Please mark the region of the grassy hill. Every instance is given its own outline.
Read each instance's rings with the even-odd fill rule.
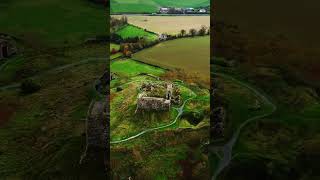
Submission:
[[[144,130],[162,126],[163,128],[145,133],[129,141],[120,143],[112,143],[111,148],[111,163],[113,164],[112,173],[113,179],[120,179],[130,176],[136,179],[179,179],[187,174],[188,169],[185,164],[191,161],[196,161],[192,166],[194,179],[209,179],[200,177],[208,175],[207,156],[201,149],[201,141],[208,138],[209,114],[210,105],[209,91],[194,84],[192,85],[180,80],[173,81],[174,85],[178,88],[183,102],[190,97],[194,97],[184,105],[182,116],[175,122],[174,121],[178,113],[175,108],[179,107],[183,104],[172,104],[173,108],[168,111],[135,113],[137,97],[140,88],[142,84],[147,82],[158,83],[170,82],[171,80],[162,76],[168,72],[162,68],[152,66],[129,59],[120,59],[112,61],[110,68],[112,73],[116,73],[116,77],[110,83],[110,138],[113,142],[137,135]],[[161,80],[153,77],[161,75]],[[153,76],[143,74],[152,74]]]
[[[107,30],[105,26],[105,8],[85,0],[72,0],[68,1],[58,0],[2,0],[0,4],[0,32],[15,36],[20,51],[17,55],[4,61],[0,66],[0,179],[104,179],[104,167],[98,163],[82,166],[78,163],[85,148],[85,120],[88,107],[95,94],[93,87],[95,82],[103,73],[108,63],[102,58],[94,58],[107,56],[105,45],[97,44],[82,44],[86,39],[106,34]],[[39,90],[30,94],[21,93],[20,84],[25,83],[27,79],[40,86]]]
[[[28,42],[34,46],[40,46],[40,47],[69,45],[75,43],[80,43],[86,39],[98,35],[106,34],[105,22],[105,7],[97,5],[88,1],[80,0],[62,1],[64,0],[47,0],[43,1],[33,0],[11,0],[9,1],[0,2],[0,32],[13,35]]]
[[[211,3],[210,2],[209,0],[177,0],[173,1],[167,0],[133,0],[135,1],[129,0],[111,0],[111,13],[149,13],[156,12],[161,7],[165,7],[169,6],[172,7],[194,7],[207,6]]]

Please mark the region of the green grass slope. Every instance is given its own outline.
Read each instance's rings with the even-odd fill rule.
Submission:
[[[68,45],[74,43],[79,43],[88,38],[107,33],[104,24],[105,24],[105,18],[104,14],[106,10],[103,6],[96,5],[88,1],[78,0],[71,0],[67,1],[61,0],[44,0],[40,1],[36,0],[12,0],[10,1],[2,2],[0,5],[0,32],[13,35],[25,40],[31,44],[44,47],[50,46],[59,46]]]
[[[106,62],[102,60],[98,61],[92,61],[74,66],[66,66],[93,56],[103,57],[105,54],[105,47],[101,45],[89,46],[67,49],[59,55],[52,56],[50,61],[43,64],[39,64],[39,57],[24,59],[11,59],[12,63],[9,63],[10,68],[5,68],[0,74],[6,74],[8,80],[13,79],[16,73],[22,69],[26,72],[36,66],[39,75],[35,77],[29,73],[26,77],[15,80],[19,82],[28,77],[33,77],[34,81],[41,85],[41,89],[33,94],[25,95],[20,95],[20,89],[0,90],[0,179],[87,179],[91,178],[100,180],[103,176],[103,170],[93,170],[97,167],[91,167],[94,169],[85,169],[79,163],[80,157],[85,148],[85,121],[87,109],[94,94],[94,81],[98,79],[104,71],[106,66]],[[4,117],[3,114],[6,114],[6,108],[12,112]],[[48,65],[53,70],[48,73]],[[67,68],[58,70],[58,68],[64,66]]]

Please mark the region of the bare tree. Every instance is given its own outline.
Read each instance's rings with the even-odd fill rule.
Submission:
[[[198,33],[199,33],[200,36],[202,36],[206,35],[207,29],[207,27],[203,25],[202,25]]]
[[[180,32],[180,33],[182,37],[186,34],[186,30],[182,29]]]
[[[189,30],[189,33],[192,37],[196,35],[197,32],[196,29],[193,28]]]

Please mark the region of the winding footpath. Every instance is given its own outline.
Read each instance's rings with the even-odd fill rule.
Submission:
[[[158,130],[167,128],[175,124],[179,118],[183,113],[183,109],[185,105],[187,102],[188,101],[192,99],[192,97],[187,99],[186,99],[182,105],[178,108],[175,109],[179,112],[175,118],[171,123],[164,125],[152,128],[151,128],[144,130],[137,134],[121,140],[111,141],[110,143],[112,144],[116,144],[126,142],[133,139],[137,138],[142,135],[146,133]]]
[[[249,123],[256,120],[264,118],[271,115],[276,111],[277,107],[275,104],[273,104],[271,100],[254,88],[249,85],[230,76],[222,73],[211,73],[214,75],[222,77],[222,78],[230,80],[248,89],[253,92],[253,93],[264,101],[264,103],[271,107],[270,111],[266,113],[252,117],[243,122],[237,129],[229,141],[225,144],[221,146],[213,146],[209,148],[211,152],[218,153],[219,151],[222,152],[222,156],[214,173],[213,174],[212,180],[217,180],[218,175],[223,171],[225,167],[227,167],[230,163],[233,157],[232,156],[232,151],[235,144],[236,143],[242,129]]]

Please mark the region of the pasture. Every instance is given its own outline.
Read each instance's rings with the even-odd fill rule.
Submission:
[[[133,55],[133,59],[152,64],[167,68],[181,68],[189,72],[197,73],[202,76],[209,78],[210,76],[210,36],[205,36],[203,37],[185,38],[168,41],[158,44],[151,48],[146,49],[137,53]]]
[[[175,7],[192,7],[209,6],[210,2],[209,0],[177,0],[173,1],[169,0],[111,0],[110,5],[111,9],[111,13],[150,13],[158,11],[160,7],[168,7],[166,6]]]
[[[129,23],[151,31],[159,34],[163,33],[174,34],[179,34],[181,30],[181,29],[185,29],[187,31],[192,28],[199,29],[203,25],[209,27],[210,25],[210,16],[154,16],[132,15],[127,15],[128,21]],[[121,16],[119,15],[115,15],[112,17],[121,18]]]
[[[112,72],[126,76],[133,76],[137,75],[141,73],[146,73],[156,75],[160,75],[164,73],[165,71],[165,70],[151,66],[131,60],[127,59],[122,59],[124,60],[120,60],[111,62],[110,68]]]
[[[141,28],[131,25],[126,25],[126,26],[117,31],[116,33],[124,39],[138,37],[142,37],[149,41],[153,41],[159,38],[158,37],[155,33],[152,33],[148,32]]]
[[[105,26],[105,16],[103,15],[106,11],[104,7],[90,2],[91,1],[75,0],[70,1],[58,0],[11,0],[0,3],[0,32],[9,34],[20,38],[34,46],[46,47],[71,45],[75,43],[78,44],[89,38],[99,35],[103,35],[107,33]]]

